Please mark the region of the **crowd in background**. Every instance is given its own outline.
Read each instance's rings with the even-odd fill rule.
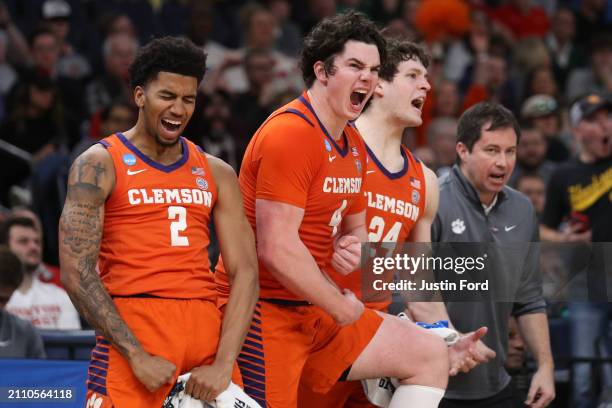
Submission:
[[[391,35],[405,37],[426,45],[430,55],[429,78],[432,88],[423,107],[423,126],[405,131],[405,142],[420,159],[442,176],[455,162],[457,119],[471,105],[484,100],[502,103],[520,119],[522,131],[517,163],[510,185],[527,194],[540,216],[545,208],[547,184],[556,167],[578,155],[569,108],[574,99],[593,91],[603,95],[612,92],[612,1],[600,0],[265,0],[258,2],[239,0],[0,0],[0,219],[21,220],[5,228],[3,244],[11,244],[10,230],[16,226],[20,234],[36,229],[45,241],[38,243],[42,258],[29,267],[45,280],[59,285],[56,267],[58,263],[57,224],[64,199],[67,171],[74,158],[100,139],[112,133],[129,129],[135,122],[137,116],[127,71],[140,46],[156,35],[183,35],[207,52],[207,73],[199,90],[196,112],[183,135],[238,169],[250,137],[272,111],[300,94],[304,87],[297,61],[304,34],[323,18],[353,7],[367,14]],[[567,241],[588,240],[592,237],[569,230],[564,236]],[[81,323],[72,321],[70,329]]]

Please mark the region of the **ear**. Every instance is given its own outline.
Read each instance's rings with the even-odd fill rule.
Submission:
[[[469,154],[469,150],[465,144],[461,142],[457,142],[456,146],[456,150],[457,154],[462,162],[464,162]]]
[[[380,78],[375,88],[374,93],[375,96],[379,97],[379,98],[384,96],[384,88],[382,84],[383,82]]]
[[[323,84],[323,85],[327,85],[328,77],[326,72],[325,71],[324,63],[321,61],[317,61],[313,66],[313,70],[317,80]]]
[[[140,86],[137,86],[134,90],[134,100],[136,104],[136,106],[140,109],[144,107],[145,93],[144,88]]]

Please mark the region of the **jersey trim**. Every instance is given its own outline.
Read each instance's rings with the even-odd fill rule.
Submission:
[[[107,149],[111,146],[110,145],[106,140],[101,140],[95,143],[100,144],[105,148],[106,149]]]
[[[290,113],[298,115],[300,117],[306,121],[311,127],[315,127],[315,125],[301,112],[297,110],[292,108],[288,108],[282,113]]]
[[[125,146],[139,157],[143,161],[150,166],[166,173],[169,173],[177,169],[187,162],[189,158],[189,150],[187,145],[185,142],[183,137],[180,137],[179,140],[182,150],[182,157],[178,161],[173,164],[169,165],[164,165],[154,161],[147,156],[143,153],[135,146],[121,133],[117,132],[116,134],[119,139]]]
[[[368,155],[372,159],[375,164],[381,171],[386,177],[392,180],[397,179],[405,175],[409,168],[409,161],[405,151],[400,146],[400,151],[403,158],[404,162],[403,168],[399,171],[394,173],[389,172],[384,166],[378,159],[366,143],[365,144]]]
[[[344,158],[348,152],[349,145],[347,135],[343,132],[342,136],[344,139],[344,148],[340,148],[333,137],[329,133],[323,124],[318,117],[312,106],[309,101],[305,99],[303,95],[298,98],[300,102],[306,106],[310,111],[318,122],[319,126],[325,135],[328,139],[333,145],[337,152]]]

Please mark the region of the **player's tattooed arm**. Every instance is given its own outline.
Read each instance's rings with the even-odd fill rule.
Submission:
[[[78,310],[97,331],[114,344],[119,351],[127,358],[141,348],[135,336],[119,315],[96,270],[96,266],[101,242],[104,217],[104,204],[113,187],[115,177],[112,161],[108,153],[100,146],[94,146],[77,159],[70,170],[66,200],[60,220],[60,257],[62,281],[71,299]]]

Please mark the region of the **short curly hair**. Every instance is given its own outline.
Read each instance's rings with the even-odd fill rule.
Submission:
[[[361,13],[352,10],[346,13],[327,18],[318,23],[305,38],[300,58],[300,65],[304,81],[307,87],[311,87],[316,78],[313,67],[316,62],[323,61],[327,73],[333,74],[333,67],[334,57],[343,51],[345,44],[350,40],[376,45],[380,56],[381,65],[386,61],[386,41],[374,23]]]
[[[138,86],[144,87],[149,81],[156,79],[159,72],[167,72],[187,76],[195,77],[199,85],[206,71],[206,53],[200,48],[194,45],[189,39],[168,36],[155,39],[140,49],[134,61],[129,70],[131,86],[134,88]]]
[[[426,69],[429,65],[430,59],[423,47],[413,42],[406,40],[394,38],[387,38],[387,56],[385,62],[381,66],[379,73],[380,78],[388,82],[392,82],[394,77],[398,72],[399,65],[404,61],[415,60],[421,62]]]

